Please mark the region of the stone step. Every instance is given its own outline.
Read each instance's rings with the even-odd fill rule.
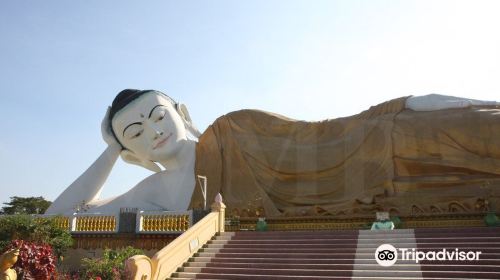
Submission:
[[[289,247],[298,248],[353,248],[377,248],[379,244],[373,243],[360,244],[352,243],[327,244],[291,243],[276,244],[270,243],[256,243],[252,244],[248,243],[236,243],[227,242],[223,243],[212,243],[204,245],[207,248],[233,248],[242,249],[246,248],[250,249],[257,248],[291,248]],[[483,248],[500,249],[500,242],[496,243],[480,242],[471,242],[463,243],[465,242],[443,243],[409,243],[403,242],[405,243],[390,243],[393,245],[398,245],[395,247],[406,248],[471,248],[476,248],[478,249]]]
[[[472,235],[448,234],[432,235],[428,234],[424,235],[411,235],[407,234],[401,235],[383,235],[385,234],[369,235],[364,234],[362,235],[351,235],[347,236],[337,235],[305,235],[283,236],[260,236],[256,235],[240,236],[236,235],[232,236],[218,236],[213,239],[216,240],[233,240],[237,241],[258,240],[280,241],[295,240],[332,240],[345,241],[363,239],[369,240],[378,239],[402,239],[415,238],[423,240],[446,240],[455,239],[462,240],[471,239],[479,241],[482,240],[500,241],[500,234],[478,234]]]
[[[207,276],[214,276],[218,279],[274,279],[269,277],[282,276],[307,278],[314,277],[317,279],[328,279],[331,277],[349,277],[353,276],[354,270],[316,270],[314,271],[298,269],[251,269],[229,268],[192,268],[186,267],[186,272],[177,272],[173,274],[174,277],[193,278],[207,278]],[[421,271],[406,270],[404,271],[377,271],[373,270],[367,271],[361,271],[357,270],[355,276],[358,277],[375,277],[382,278],[397,277],[398,279],[410,277],[416,277],[435,278],[439,277],[443,278],[496,279],[500,279],[500,272],[457,271],[427,271],[424,276]],[[253,278],[245,278],[251,276]]]
[[[258,236],[254,235],[242,236],[236,235],[231,237],[231,240],[288,240],[319,239],[358,239],[358,235],[340,236],[342,235],[303,235],[285,236],[287,235],[279,236],[281,235],[273,236]],[[380,238],[378,239],[395,238],[408,238],[413,237],[413,235],[407,234],[396,234],[392,235],[380,234],[375,235],[366,235],[368,239],[375,239]],[[230,236],[221,236],[216,239],[219,240],[219,238],[225,239]]]
[[[303,242],[285,243],[276,244],[270,243],[261,243],[257,242],[252,244],[250,243],[234,243],[230,241],[223,243],[209,243],[204,245],[205,248],[235,248],[242,249],[246,248],[250,249],[261,248],[323,248],[327,249],[330,248],[376,248],[382,243],[378,242],[366,243],[340,243],[336,244],[328,243],[323,244]],[[387,242],[397,247],[404,248],[427,248],[431,249],[442,248],[481,248],[500,249],[500,242],[454,242],[432,243],[411,242],[408,240],[404,242],[400,242],[397,240],[392,240],[391,242]]]
[[[376,231],[368,230],[308,230],[299,231],[301,230],[293,231],[268,231],[264,232],[250,231],[226,232],[221,233],[218,235],[230,235],[234,234],[241,235],[252,235],[256,234],[263,235],[285,235],[310,234],[314,235],[329,234],[341,234],[345,235],[362,233],[363,234],[376,234],[382,232],[390,234],[412,233],[458,233],[462,234],[477,233],[495,233],[500,234],[500,227],[469,227],[467,228],[460,227],[456,228],[426,228],[408,229],[380,230]]]
[[[325,258],[319,259],[297,258],[280,258],[282,259],[263,257],[242,258],[226,257],[193,257],[188,261],[197,262],[210,262],[233,263],[276,263],[299,264],[354,264],[354,258]],[[471,265],[489,265],[500,266],[500,259],[487,259],[485,258],[475,262]],[[359,258],[355,260],[356,264],[374,264],[376,262],[372,256],[365,258]],[[464,261],[440,261],[439,264],[446,265],[463,265]],[[413,261],[406,261],[410,264],[416,263]],[[398,265],[404,261],[398,261]]]
[[[315,259],[334,258],[332,259],[339,258],[350,258],[354,259],[356,253],[349,253],[327,254],[305,253],[272,253],[266,254],[266,258],[306,258]],[[213,257],[234,258],[257,258],[262,257],[262,253],[215,253],[202,252],[194,254],[197,257]],[[373,257],[373,254],[364,254],[368,257]]]
[[[298,238],[276,239],[255,238],[253,239],[232,239],[228,237],[222,240],[220,236],[215,239],[208,242],[211,243],[218,243],[224,241],[230,241],[230,243],[239,244],[243,244],[248,243],[252,244],[257,242],[260,243],[270,243],[274,244],[287,243],[295,243],[308,242],[309,244],[320,243],[348,243],[348,244],[360,242],[365,243],[374,243],[383,240],[387,240],[388,238],[357,238],[341,239],[333,237],[334,238]],[[417,237],[410,236],[402,238],[389,238],[397,241],[413,240],[417,239],[419,243],[433,243],[456,242],[489,242],[500,243],[500,236],[492,237],[436,237],[432,238],[424,237]]]
[[[200,268],[207,267],[243,268],[251,268],[258,269],[262,268],[267,269],[290,269],[299,268],[309,270],[386,270],[386,268],[374,263],[372,264],[307,264],[297,263],[293,264],[281,263],[233,263],[211,262],[191,262],[186,264],[186,267],[196,267]],[[500,272],[500,266],[492,265],[454,265],[432,264],[417,264],[413,263],[407,264],[400,264],[396,263],[390,268],[403,271],[420,269],[420,267],[436,271],[479,271]]]
[[[430,238],[430,237],[434,238],[439,237],[498,237],[500,234],[499,232],[488,232],[480,233],[482,232],[472,233],[451,232],[442,232],[434,233],[428,232],[430,233],[417,233],[416,232],[415,237],[419,238],[424,237]]]
[[[426,235],[443,235],[441,234],[466,236],[477,235],[496,235],[500,234],[500,230],[497,228],[480,228],[476,230],[458,229],[453,229],[423,229],[389,230],[379,230],[375,231],[367,230],[342,231],[344,230],[336,231],[271,231],[263,232],[251,231],[227,232],[219,234],[219,236],[224,236],[231,235],[243,237],[246,236],[309,236],[332,235],[342,236],[365,235],[405,235],[409,234]]]
[[[344,280],[352,280],[350,279],[359,280],[422,280],[422,277],[403,277],[405,278],[399,277],[339,277],[317,278],[315,277],[311,278],[297,277],[277,276],[269,277],[264,280],[285,280],[308,279],[321,279]],[[185,280],[206,280],[210,279],[211,280],[217,280],[215,279],[224,280],[221,278],[199,278],[202,276],[197,275],[197,278],[181,278],[176,277],[168,278],[166,279]],[[455,280],[458,278],[431,278],[434,280]],[[243,278],[246,279],[263,279],[259,274],[253,278]],[[469,278],[475,280],[487,280],[489,279]],[[242,279],[240,278],[227,278],[230,279]],[[461,279],[467,279],[466,277]],[[239,276],[234,276],[237,277]]]
[[[485,233],[486,232],[500,233],[500,227],[455,227],[451,228],[421,228],[411,229],[414,233],[435,232],[446,232],[453,233],[460,232],[464,233],[477,232]]]
[[[307,253],[330,254],[343,254],[374,253],[378,247],[360,248],[309,248],[297,248],[293,246],[285,247],[263,248],[256,246],[256,248],[229,248],[231,247],[216,248],[210,247],[200,249],[199,252],[214,253],[258,253],[262,254],[273,253]],[[483,254],[500,254],[500,248],[482,247],[484,248],[471,247],[467,248],[465,244],[464,247],[460,246],[443,246],[431,248],[419,247],[416,249],[423,252],[436,251],[440,251],[443,249],[453,252],[456,248],[463,251],[471,251],[475,252],[479,251]],[[415,248],[415,246],[406,247],[404,246],[396,246],[396,248]]]
[[[266,258],[299,258],[322,259],[327,259],[350,258],[354,258],[355,256],[359,258],[373,258],[374,254],[361,252],[361,253],[352,252],[324,253],[315,253],[307,252],[303,253],[299,252],[276,252],[272,253],[265,253]],[[200,252],[195,254],[195,256],[200,257],[222,257],[245,258],[257,258],[262,257],[262,253],[239,252],[237,253],[218,253],[204,252]],[[500,253],[484,253],[480,255],[480,258],[491,259],[500,259]]]
[[[276,276],[248,275],[231,275],[205,274],[179,273],[175,273],[173,278],[167,278],[169,279],[184,280],[188,279],[205,280],[212,280],[216,279],[223,280],[227,279],[242,280],[300,280],[304,279],[309,280],[317,279],[324,280],[330,279],[335,280],[349,280],[353,279],[360,280],[396,280],[394,279],[403,280],[422,280],[422,277],[407,277],[403,278],[399,277],[357,277],[355,278],[339,276],[340,277],[319,277],[315,276],[311,277],[301,276]],[[447,280],[450,278],[435,278],[435,280]],[[477,280],[485,280],[483,279],[474,279]]]
[[[320,234],[342,234],[346,235],[351,234],[358,234],[359,230],[304,230],[300,231],[244,231],[228,232],[224,232],[217,234],[220,235],[230,235],[233,233],[239,235],[251,235],[255,234],[266,235],[279,235],[284,234],[288,235],[305,234],[311,234],[315,235]],[[414,230],[408,229],[403,229],[401,230],[397,230],[395,231],[405,232],[409,232]]]
[[[422,277],[403,277],[405,278],[397,277],[330,277],[326,278],[318,278],[320,279],[345,280],[352,280],[350,279],[359,280],[422,280]],[[318,279],[314,277],[312,278],[308,278],[280,276],[270,277],[265,279],[270,280],[270,279],[275,280],[286,280],[307,279]],[[208,280],[208,279],[212,280],[217,279],[222,280],[222,278],[199,278],[201,277],[199,274],[197,278],[183,278],[173,277],[167,279],[184,280]],[[458,278],[431,278],[434,280],[455,280]],[[245,279],[264,279],[259,274],[253,278],[242,278]],[[486,280],[488,279],[468,278],[475,280]],[[240,278],[228,278],[231,279],[242,279]],[[466,279],[465,277],[461,279]],[[197,274],[192,274],[195,275]],[[237,277],[239,276],[234,276]]]
[[[281,259],[271,258],[263,258],[265,257],[257,258],[239,258],[229,257],[231,258],[223,257],[210,257],[196,256],[189,259],[190,262],[212,262],[235,263],[282,263],[315,264],[324,264],[347,263],[354,263],[354,258],[346,259],[327,259],[329,258],[321,259],[314,259],[292,258],[285,258]],[[370,261],[374,261],[371,257]]]

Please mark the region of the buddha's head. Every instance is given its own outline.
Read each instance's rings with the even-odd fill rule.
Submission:
[[[109,112],[109,122],[111,126],[111,130],[118,142],[123,148],[121,155],[125,161],[145,167],[153,171],[158,171],[161,169],[154,163],[165,161],[175,157],[183,146],[187,143],[189,132],[195,136],[199,136],[199,134],[192,124],[187,108],[183,105],[175,102],[173,99],[158,91],[152,90],[143,90],[127,89],[120,92],[115,98]]]

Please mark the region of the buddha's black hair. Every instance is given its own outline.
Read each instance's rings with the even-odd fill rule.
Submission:
[[[178,105],[172,98],[163,93],[159,91],[153,90],[125,89],[118,93],[118,94],[114,99],[111,106],[109,114],[109,126],[113,135],[120,145],[125,148],[123,144],[119,140],[116,136],[112,127],[112,120],[116,113],[124,108],[134,100],[149,92],[156,92],[161,94],[167,98],[171,102],[173,106],[177,109]]]

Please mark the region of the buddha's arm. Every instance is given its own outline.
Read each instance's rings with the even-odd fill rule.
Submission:
[[[74,211],[75,207],[79,205],[88,203],[99,197],[103,186],[113,167],[121,151],[121,147],[117,145],[109,145],[107,148],[94,163],[67,188],[52,204],[46,212],[46,214],[56,214],[69,213]]]
[[[472,106],[496,106],[500,105],[500,102],[492,101],[486,101],[470,99],[458,97],[435,94],[428,94],[430,95],[418,96],[413,96],[409,97],[406,101],[406,108],[416,111],[433,111],[447,109],[462,108],[466,108]]]

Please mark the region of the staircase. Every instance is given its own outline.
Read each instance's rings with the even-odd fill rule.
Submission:
[[[209,242],[172,275],[172,279],[274,279],[278,280],[309,279],[500,279],[500,228],[449,228],[445,229],[405,229],[389,231],[346,230],[330,231],[258,232],[228,232],[222,233]],[[441,251],[445,248],[452,252],[457,248],[464,251],[482,251],[478,261],[462,261],[458,260],[446,261],[426,261],[402,260],[400,255],[394,265],[387,267],[379,266],[374,257],[376,248],[382,244],[390,244],[397,248],[415,248],[419,251]]]

